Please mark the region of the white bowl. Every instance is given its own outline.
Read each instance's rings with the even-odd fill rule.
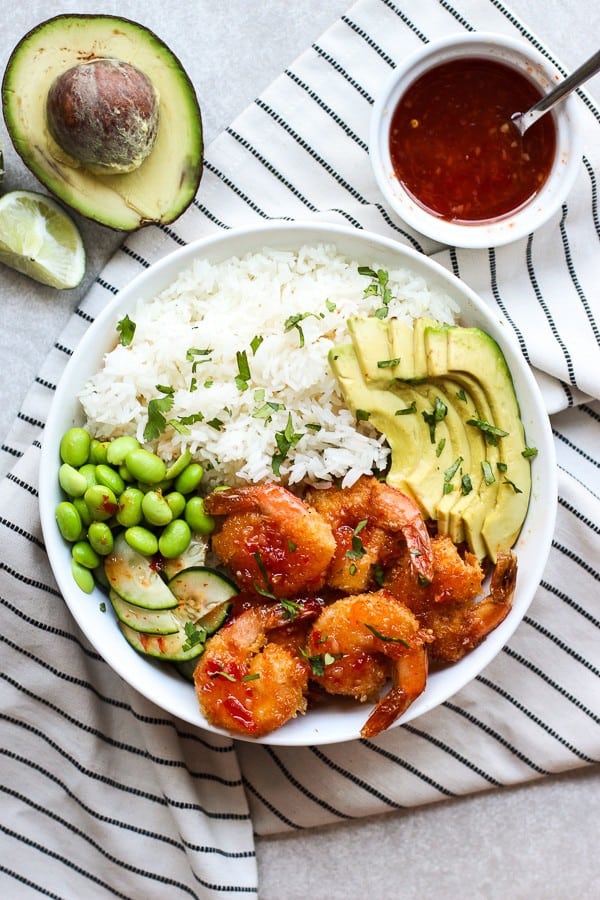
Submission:
[[[543,187],[535,196],[516,211],[503,217],[482,222],[465,223],[445,220],[420,205],[404,188],[396,174],[390,157],[389,140],[390,123],[397,104],[412,83],[431,68],[447,61],[468,58],[485,58],[509,65],[519,71],[536,84],[544,95],[564,77],[542,54],[523,42],[496,34],[478,32],[454,35],[430,43],[399,63],[390,79],[377,97],[372,112],[369,141],[370,158],[378,185],[389,205],[403,221],[418,232],[446,245],[476,249],[507,244],[532,233],[546,222],[561,206],[573,185],[581,164],[583,139],[578,98],[572,94],[547,114],[554,117],[557,138],[554,162],[548,178]]]
[[[505,322],[492,315],[476,294],[436,262],[387,238],[341,226],[284,223],[222,233],[181,248],[140,274],[113,299],[85,334],[69,362],[57,389],[44,433],[40,477],[40,511],[45,544],[57,583],[72,615],[95,648],[124,680],[161,708],[190,723],[215,732],[200,713],[194,691],[170,666],[155,662],[135,652],[124,639],[105,595],[97,588],[91,596],[82,592],[73,580],[70,568],[70,548],[62,538],[55,523],[55,507],[62,498],[57,480],[60,436],[74,424],[82,424],[82,412],[76,396],[86,380],[100,368],[104,353],[114,345],[115,325],[126,313],[131,313],[138,300],[156,295],[197,258],[220,261],[232,256],[268,248],[293,250],[323,242],[336,245],[338,251],[365,264],[392,267],[405,266],[451,296],[460,307],[461,322],[483,328],[500,343],[512,372],[529,445],[540,449],[532,467],[533,481],[531,505],[516,548],[520,564],[513,609],[501,625],[476,649],[457,664],[431,675],[425,691],[399,721],[406,722],[436,707],[473,679],[495,656],[511,636],[528,607],[541,578],[553,534],[556,493],[554,448],[548,419],[537,384]],[[357,738],[372,707],[358,703],[349,708],[334,701],[292,721],[260,741],[272,745],[301,746],[339,742]]]

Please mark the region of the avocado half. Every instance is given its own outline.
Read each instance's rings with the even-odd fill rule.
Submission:
[[[84,216],[116,230],[131,231],[150,224],[167,224],[174,221],[191,203],[198,189],[203,167],[203,146],[201,113],[193,85],[179,61],[168,47],[149,29],[128,19],[105,15],[65,15],[48,19],[26,34],[11,53],[2,83],[2,100],[5,123],[16,150],[27,166],[46,188],[67,205]],[[46,120],[46,97],[54,79],[72,66],[98,58],[114,58],[130,63],[145,73],[158,91],[160,98],[158,135],[151,153],[136,171],[125,174],[95,176],[58,148],[48,131]]]

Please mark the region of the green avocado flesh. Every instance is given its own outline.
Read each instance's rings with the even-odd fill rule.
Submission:
[[[526,451],[524,430],[509,368],[497,343],[481,329],[444,325],[427,318],[417,319],[412,327],[398,320],[354,317],[348,323],[352,342],[330,350],[330,364],[352,413],[385,435],[391,450],[391,466],[386,481],[415,500],[425,518],[436,520],[439,533],[448,534],[456,544],[463,543],[480,559],[488,557],[495,563],[499,551],[513,546],[527,513],[531,491],[531,463]]]
[[[202,175],[203,148],[201,115],[194,88],[177,58],[155,34],[137,23],[118,17],[98,15],[60,15],[41,24],[26,35],[11,54],[2,83],[3,112],[9,134],[19,155],[44,186],[66,204],[82,215],[117,230],[132,231],[152,223],[166,224],[175,220],[194,199]],[[148,76],[160,96],[158,136],[151,153],[134,172],[116,175],[96,175],[88,171],[61,150],[49,134],[46,119],[46,98],[52,82],[67,69],[84,62],[102,58],[115,58],[134,65]]]

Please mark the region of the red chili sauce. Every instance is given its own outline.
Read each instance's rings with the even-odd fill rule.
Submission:
[[[390,132],[390,153],[395,174],[406,189],[420,205],[447,220],[469,222],[499,218],[518,209],[534,196],[544,184],[551,169],[556,147],[556,130],[552,115],[543,116],[521,139],[509,118],[516,111],[523,112],[540,99],[542,93],[527,77],[506,64],[481,58],[451,60],[436,66],[416,79],[401,98],[392,116]]]

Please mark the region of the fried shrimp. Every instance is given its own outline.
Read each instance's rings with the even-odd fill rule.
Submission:
[[[221,561],[230,568],[237,583],[246,589],[280,598],[316,591],[323,585],[336,545],[331,528],[319,513],[282,486],[271,483],[215,491],[205,500],[205,508],[210,515],[226,516],[212,539],[212,548]]]
[[[314,623],[309,634],[306,652],[312,668],[312,678],[328,693],[353,697],[358,700],[376,702],[375,707],[361,731],[362,737],[373,737],[390,726],[425,689],[427,677],[427,656],[425,645],[429,637],[411,611],[386,589],[342,598],[325,607]],[[387,694],[380,699],[380,694],[390,676],[393,684]]]
[[[516,582],[517,562],[515,554],[508,550],[500,554],[491,579],[489,595],[481,598],[484,572],[476,557],[467,551],[463,557],[448,536],[439,536],[432,538],[434,576],[429,586],[418,582],[406,556],[397,562],[386,575],[385,586],[414,612],[423,626],[431,631],[434,638],[428,649],[431,664],[440,665],[456,662],[473,649],[502,622],[511,609]]]
[[[194,671],[194,684],[200,707],[207,720],[215,726],[243,736],[260,737],[280,727],[296,715],[305,711],[309,669],[308,663],[290,640],[270,640],[269,631],[285,626],[286,619],[280,603],[254,605],[238,614],[207,641],[206,647]],[[308,611],[307,615],[315,615],[315,609]]]
[[[401,537],[407,548],[414,572],[425,581],[431,580],[433,573],[430,537],[420,511],[411,499],[396,489],[372,477],[362,476],[351,488],[310,489],[305,499],[331,527],[336,541],[336,548],[327,579],[328,586],[349,593],[357,593],[368,588],[375,566],[383,559],[399,551]]]

